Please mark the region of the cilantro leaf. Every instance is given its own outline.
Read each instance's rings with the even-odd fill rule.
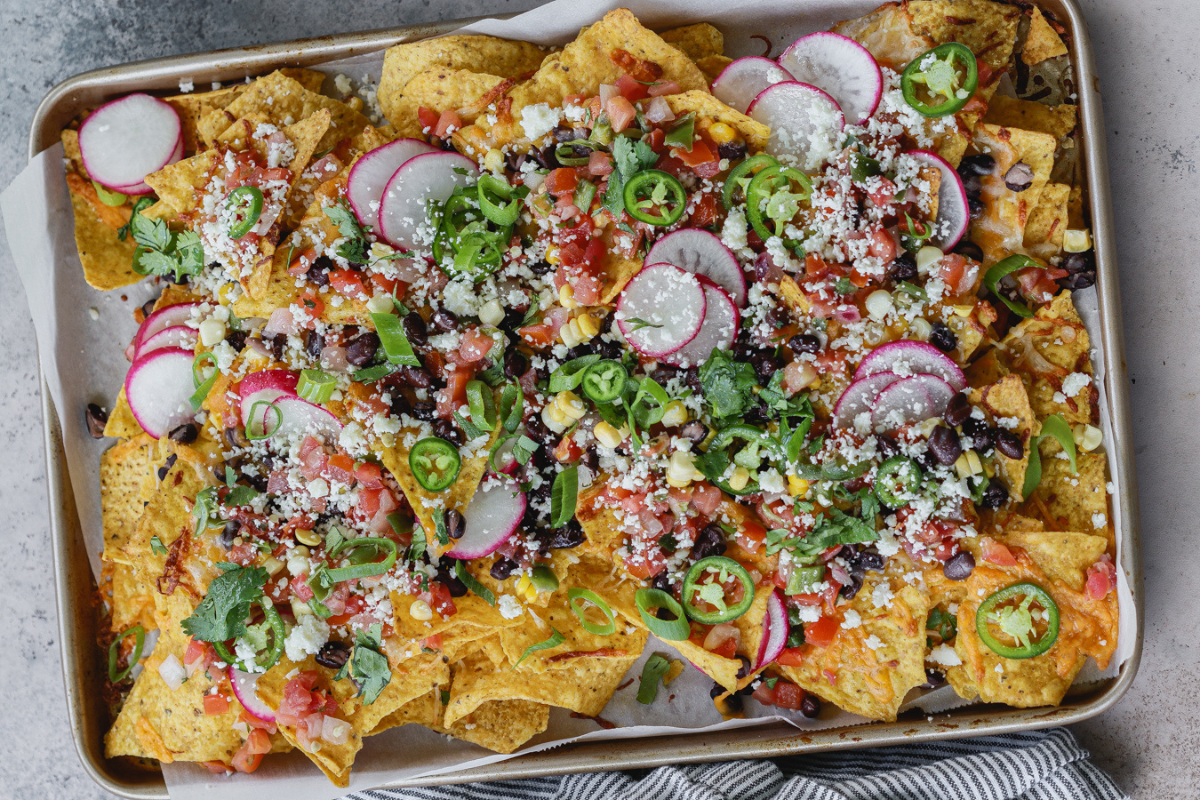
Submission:
[[[338,229],[345,241],[338,245],[336,252],[341,257],[352,263],[366,263],[368,242],[364,231],[353,212],[341,203],[323,209],[325,214]]]
[[[610,175],[603,203],[619,221],[625,209],[624,198],[624,184],[637,173],[653,166],[659,158],[645,141],[625,136],[619,136],[614,139],[612,150],[614,161],[614,170]]]
[[[221,504],[227,508],[239,507],[249,505],[253,500],[259,496],[259,492],[250,486],[244,485],[239,485],[230,490]]]
[[[211,642],[224,641],[244,635],[247,629],[245,621],[250,611],[251,604],[261,596],[268,576],[266,570],[260,567],[243,567],[232,565],[212,581],[205,596],[192,615],[182,621],[181,625],[184,632],[201,641]]]
[[[750,389],[757,383],[753,365],[735,361],[731,354],[723,350],[715,349],[700,369],[699,376],[704,397],[711,408],[713,416],[719,419],[733,417],[742,415],[750,405],[754,396]]]
[[[350,675],[358,682],[363,703],[368,706],[375,701],[390,681],[392,676],[387,658],[381,653],[382,643],[382,629],[380,623],[374,623],[365,631],[358,631],[351,663]]]

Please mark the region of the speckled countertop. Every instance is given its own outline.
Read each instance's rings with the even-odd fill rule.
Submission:
[[[1176,799],[1200,797],[1199,646],[1192,639],[1200,613],[1195,574],[1200,573],[1200,492],[1196,477],[1200,463],[1200,229],[1200,175],[1200,40],[1194,30],[1200,15],[1193,0],[1082,0],[1095,46],[1105,104],[1135,433],[1146,573],[1146,644],[1141,670],[1130,692],[1110,712],[1074,728],[1099,765],[1135,798]],[[0,685],[4,686],[6,712],[0,715],[0,797],[26,800],[110,797],[91,782],[78,762],[68,729],[57,641],[34,336],[25,301],[6,246],[0,252],[0,497],[5,525],[0,562]],[[24,166],[29,126],[36,104],[54,84],[81,71],[145,58],[440,19],[522,11],[539,4],[535,0],[263,0],[1,0],[0,11],[0,188]]]

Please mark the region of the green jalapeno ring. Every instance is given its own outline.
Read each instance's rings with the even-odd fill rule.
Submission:
[[[975,55],[968,47],[957,42],[947,42],[923,53],[907,65],[901,76],[901,87],[906,102],[924,116],[934,118],[952,114],[962,109],[972,97],[978,85],[978,67]],[[917,85],[925,86],[931,96],[940,96],[946,98],[944,102],[931,106],[917,96]],[[965,73],[960,82],[955,67],[955,61]]]
[[[589,365],[584,372],[581,381],[581,386],[585,395],[596,403],[608,403],[621,396],[628,381],[628,374],[624,366],[618,360],[604,359]]]
[[[1048,651],[1056,641],[1059,633],[1060,616],[1058,607],[1052,596],[1042,586],[1029,582],[1019,582],[995,592],[985,599],[976,612],[976,631],[982,642],[996,654],[1008,659],[1026,659],[1035,657]],[[1045,632],[1037,641],[1028,638],[1034,629],[1029,607],[1035,601],[1045,609],[1047,628]],[[1018,642],[1017,646],[1006,645],[997,640],[988,626],[994,622]],[[1021,605],[995,613],[1000,605],[1021,595],[1025,597]]]
[[[812,184],[807,175],[791,167],[779,166],[768,166],[757,173],[751,181],[746,191],[747,201],[747,218],[751,226],[763,241],[780,234],[769,229],[764,218],[762,205],[770,202],[772,195],[794,182],[800,185],[804,200],[811,196]]]
[[[726,179],[722,189],[722,203],[726,211],[731,210],[734,204],[734,197],[737,190],[743,188],[740,184],[741,180],[746,180],[747,185],[753,177],[753,172],[757,169],[773,166],[778,166],[779,162],[773,157],[767,154],[759,154],[746,159],[733,168]]]
[[[257,601],[264,613],[265,619],[269,626],[272,634],[272,640],[270,649],[255,658],[255,665],[264,672],[274,666],[283,654],[286,636],[286,630],[282,618],[269,597],[263,595]],[[256,671],[250,669],[231,652],[225,642],[221,641],[212,642],[220,660],[244,672]]]
[[[883,462],[878,469],[874,485],[874,494],[882,504],[891,508],[898,508],[906,504],[919,489],[921,482],[921,472],[915,461],[907,457],[898,455],[890,458]]]
[[[461,466],[461,458],[456,445],[438,437],[431,436],[420,440],[411,448],[409,455],[409,465],[413,475],[423,488],[431,492],[440,492],[450,487],[457,479]]]
[[[248,186],[242,186],[233,190],[227,197],[225,201],[226,207],[232,209],[236,216],[227,233],[231,239],[240,239],[249,233],[260,219],[263,207],[264,199],[262,191],[256,187]]]
[[[747,569],[734,560],[724,556],[709,556],[698,561],[689,569],[685,577],[682,591],[683,607],[688,617],[703,624],[714,625],[731,621],[745,614],[752,604],[755,596],[754,583]],[[701,594],[701,600],[712,605],[724,604],[724,587],[721,581],[713,581],[706,584],[699,583],[705,574],[716,570],[719,578],[722,574],[734,577],[741,583],[743,590],[742,598],[734,605],[728,605],[713,612],[702,611],[695,604],[697,594]],[[704,585],[715,585],[720,589],[721,597],[709,599],[703,596]]]
[[[649,169],[635,174],[626,184],[623,197],[626,210],[636,220],[656,226],[669,226],[681,219],[686,209],[687,201],[686,191],[678,179],[661,170]],[[649,209],[654,209],[661,213],[656,214],[650,213]]]

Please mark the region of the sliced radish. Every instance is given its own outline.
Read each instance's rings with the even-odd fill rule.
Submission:
[[[455,188],[469,185],[478,173],[475,161],[457,153],[439,151],[415,156],[406,161],[387,182],[379,210],[379,234],[392,246],[408,250],[416,249],[416,235],[419,228],[426,225],[427,215],[426,205],[430,201],[443,201],[449,198]]]
[[[933,375],[941,379],[958,391],[964,390],[967,385],[965,375],[955,362],[935,347],[925,342],[905,340],[885,344],[873,351],[863,359],[854,375],[856,380],[872,375],[885,372],[894,372],[903,377],[916,373]]]
[[[192,310],[199,307],[200,303],[184,303],[164,307],[151,313],[143,322],[134,338],[134,349],[140,347],[141,343],[160,331],[172,326],[185,326],[192,319]]]
[[[757,95],[769,86],[780,82],[797,80],[786,69],[770,59],[755,56],[741,58],[729,63],[712,83],[712,94],[724,103],[744,114]]]
[[[278,369],[263,370],[247,374],[239,383],[238,389],[240,397],[244,399],[249,395],[264,389],[278,390],[279,394],[295,395],[299,377],[299,373],[291,370]]]
[[[169,347],[190,350],[194,351],[198,340],[198,331],[185,325],[178,325],[165,328],[142,341],[137,347],[135,359],[152,351]]]
[[[967,194],[964,186],[956,170],[944,159],[932,152],[921,150],[905,153],[925,164],[937,168],[941,175],[938,194],[938,205],[933,234],[927,242],[946,252],[954,247],[966,233],[970,222],[970,213]]]
[[[792,163],[802,170],[812,171],[835,152],[844,122],[843,113],[835,100],[828,94],[815,86],[795,81],[786,81],[770,86],[758,94],[747,110],[747,115],[771,128],[767,152]]]
[[[628,283],[618,299],[616,316],[621,332],[632,347],[644,355],[657,358],[675,352],[691,341],[701,328],[706,308],[705,293],[696,275],[668,263],[646,265]]]
[[[866,376],[853,382],[843,393],[835,406],[832,416],[832,422],[835,428],[854,429],[855,419],[861,414],[870,413],[880,393],[901,378],[893,372],[883,372]]]
[[[437,148],[418,139],[404,138],[385,144],[361,157],[352,168],[347,179],[347,197],[360,223],[374,228],[378,223],[381,200],[386,186],[398,168],[413,157],[424,153],[437,152]]]
[[[152,187],[144,181],[134,185],[118,187],[108,187],[123,194],[135,196],[149,194],[154,191]],[[184,141],[181,134],[174,151],[166,166],[174,163],[182,159],[184,152]]]
[[[180,348],[165,348],[153,351],[135,360],[126,376],[125,387],[126,396],[134,416],[145,431],[155,438],[160,438],[177,426],[191,419],[196,414],[189,401],[195,390],[192,372],[194,352]]]
[[[100,184],[123,193],[138,193],[146,176],[161,169],[182,156],[182,127],[178,114],[170,104],[146,94],[136,93],[114,100],[96,109],[79,127],[78,140],[82,159],[89,176]]]
[[[728,350],[732,348],[738,333],[740,322],[740,314],[730,295],[721,287],[706,277],[699,276],[705,295],[705,316],[700,329],[694,338],[680,349],[662,358],[665,363],[678,367],[687,368],[703,364],[711,355],[714,349]]]
[[[274,400],[268,400],[280,413],[275,413],[266,406],[260,406],[254,411],[253,426],[252,430],[269,436],[280,441],[290,441],[305,435],[311,435],[328,440],[336,440],[344,427],[334,414],[323,408],[295,396],[277,394]],[[243,417],[248,418],[256,400],[266,400],[274,390],[265,389],[251,396],[250,407],[242,411]]]
[[[874,58],[868,50],[852,39],[833,32],[821,31],[797,39],[779,58],[779,64],[794,76],[795,80],[816,86],[831,95],[838,104],[850,124],[861,124],[875,112],[881,99],[883,84],[881,72]]]
[[[465,524],[463,536],[454,543],[454,548],[447,553],[453,558],[464,559],[480,558],[491,554],[509,539],[517,529],[525,513],[527,504],[525,494],[514,489],[511,483],[491,481],[482,484],[463,513]]]
[[[897,381],[879,393],[872,412],[872,423],[877,432],[894,430],[905,424],[920,422],[941,415],[955,394],[955,390],[946,382],[933,375],[921,374]]]
[[[771,663],[778,658],[785,648],[790,631],[790,627],[781,590],[776,587],[768,599],[766,611],[763,621],[763,632],[755,665],[755,669]]]
[[[245,672],[230,666],[230,682],[236,697],[249,714],[266,723],[274,723],[276,719],[275,711],[257,696],[256,690],[259,674]]]
[[[702,229],[687,228],[665,235],[653,245],[643,261],[648,264],[666,263],[710,279],[730,294],[738,307],[744,307],[746,300],[746,281],[738,261],[730,249],[715,235]]]

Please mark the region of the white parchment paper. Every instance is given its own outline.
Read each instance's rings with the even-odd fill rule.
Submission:
[[[85,283],[73,240],[73,215],[63,172],[61,144],[40,153],[0,196],[0,211],[36,329],[42,372],[59,415],[73,493],[93,568],[98,573],[102,538],[98,473],[99,457],[112,442],[90,438],[84,420],[84,404],[94,401],[108,408],[117,394],[128,366],[122,350],[137,329],[131,312],[157,292],[144,283],[108,293],[93,290]],[[177,800],[220,797],[224,800],[259,800],[268,780],[272,795],[297,800],[331,800],[347,792],[485,765],[575,742],[730,730],[784,721],[801,728],[818,729],[868,723],[865,719],[827,707],[824,719],[813,721],[746,702],[747,719],[723,722],[709,699],[710,678],[689,667],[649,708],[636,702],[637,680],[615,694],[601,716],[619,727],[600,731],[595,723],[552,708],[550,727],[513,756],[503,756],[411,724],[367,739],[355,763],[348,791],[333,786],[298,752],[266,759],[255,774],[215,777],[195,765],[173,764],[163,766],[171,796]],[[751,35],[767,36],[774,44],[774,55],[800,35],[873,10],[876,0],[815,0],[801,5],[785,0],[728,0],[701,6],[691,0],[558,0],[509,20],[484,19],[459,31],[532,41],[544,45],[563,45],[610,9],[628,6],[646,26],[660,29],[704,20],[724,32],[727,56],[761,55],[764,43]],[[1103,675],[1090,660],[1078,682],[1113,676],[1134,650],[1137,635],[1132,593],[1123,570],[1117,570],[1121,625],[1117,654]],[[379,80],[384,54],[375,53],[317,67],[329,75],[344,74],[358,82]],[[906,705],[932,715],[967,703],[947,688],[911,697]],[[1076,293],[1076,303],[1092,337],[1093,347],[1099,347],[1099,317],[1094,289]],[[1105,442],[1113,447],[1102,359],[1093,354]],[[671,647],[652,638],[642,658],[631,669],[626,679],[639,677],[644,661],[657,651],[678,659]],[[1118,550],[1124,545],[1125,521],[1113,504]]]

